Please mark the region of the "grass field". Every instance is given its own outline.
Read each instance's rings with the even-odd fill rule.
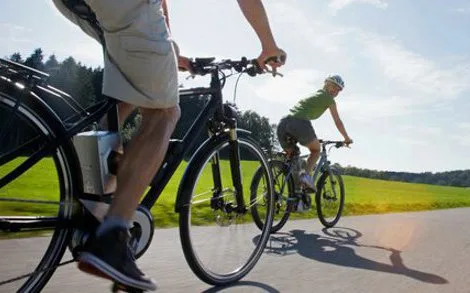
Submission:
[[[357,215],[379,213],[414,211],[463,207],[470,207],[470,189],[453,187],[447,187],[386,181],[344,176],[346,191],[345,207],[343,215]],[[54,171],[52,160],[44,159],[19,179],[0,190],[0,198],[11,197],[19,198],[57,200],[58,195],[57,191],[58,181]],[[186,166],[184,162],[177,171],[152,210],[156,227],[172,227],[178,225],[178,215],[174,211],[174,202],[180,179]],[[54,206],[48,205],[0,202],[0,214],[6,215],[49,214],[58,208]],[[316,216],[314,211],[294,215],[293,218],[307,218]],[[10,170],[12,165],[18,165],[18,160],[0,169],[0,176],[4,175]],[[249,182],[252,175],[250,172],[245,180]],[[241,167],[245,169],[252,169],[246,164]]]

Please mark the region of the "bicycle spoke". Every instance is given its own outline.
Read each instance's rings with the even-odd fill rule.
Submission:
[[[45,285],[56,268],[61,265],[60,261],[69,241],[72,229],[68,224],[73,214],[74,193],[78,188],[75,175],[75,166],[70,159],[75,158],[69,142],[65,142],[59,146],[52,148],[46,148],[53,139],[57,137],[46,123],[48,117],[39,117],[37,113],[33,112],[25,99],[25,104],[18,105],[14,118],[12,131],[8,131],[0,149],[0,247],[3,252],[2,259],[2,272],[0,278],[1,292],[39,292]],[[0,117],[4,117],[14,105],[15,97],[10,97],[7,93],[0,91]]]
[[[2,156],[0,156],[0,166],[2,166],[6,164],[16,158],[18,154],[22,153],[21,152],[32,148],[32,146],[37,146],[41,140],[45,140],[45,138],[39,135],[35,137],[26,142],[22,143],[21,145],[17,147],[5,154],[2,154]]]
[[[73,259],[66,261],[59,264],[55,266],[49,268],[45,268],[38,271],[36,271],[12,278],[7,280],[1,281],[0,282],[0,286],[2,286],[11,283],[37,275],[57,268],[61,266],[63,266],[72,263],[76,261],[76,259]]]
[[[191,182],[191,189],[197,199],[192,201],[181,214],[180,225],[184,252],[193,270],[201,279],[212,284],[225,284],[237,280],[247,273],[260,256],[262,252],[269,233],[269,229],[260,232],[254,224],[250,209],[263,201],[264,193],[258,193],[258,199],[251,198],[250,180],[257,171],[260,166],[267,168],[267,163],[263,162],[262,153],[250,142],[240,138],[240,178],[242,191],[234,187],[239,184],[232,179],[234,164],[230,164],[229,155],[231,146],[227,140],[221,143],[209,151],[195,162],[197,175]],[[211,192],[206,199],[199,197],[202,191],[207,190],[207,183],[222,187],[222,191],[217,197],[213,197]],[[266,199],[264,220],[271,224],[272,218],[272,205],[269,204],[272,194],[267,192]],[[243,201],[238,201],[239,194],[243,194]],[[217,156],[216,167],[212,164]],[[217,172],[217,176],[213,176],[213,172]],[[241,202],[245,203],[242,207]]]
[[[287,175],[286,166],[284,162],[279,160],[274,160],[270,162],[270,166],[273,176],[273,182],[274,196],[273,200],[274,208],[274,219],[271,232],[274,233],[280,230],[284,226],[290,215],[292,203],[290,197],[290,193],[294,191],[294,183],[292,177]],[[259,204],[253,204],[252,211],[253,216],[258,227],[261,229],[264,225],[263,221],[261,219],[264,213],[265,204],[259,203],[259,193],[264,194],[267,186],[265,176],[260,176],[262,177],[254,178],[253,183],[257,187],[254,189],[258,192],[252,194],[252,200]]]
[[[320,185],[321,187],[320,192],[320,196],[317,196],[317,210],[319,218],[323,225],[327,227],[331,227],[335,225],[338,221],[341,215],[343,207],[344,201],[344,189],[341,177],[337,174],[333,172],[325,173],[320,180]]]
[[[201,197],[208,194],[212,194],[213,192],[214,191],[210,191],[203,193],[198,194],[193,196],[193,199],[190,204],[198,204],[214,200],[215,199],[220,199],[228,196],[231,194],[225,194],[224,196],[224,193],[231,192],[233,192],[233,190],[229,188],[225,188],[222,192],[223,195],[222,195],[218,197],[212,197],[204,199],[198,200],[193,200],[196,198]]]
[[[265,198],[264,197],[260,199],[255,201],[250,202],[250,205],[246,207],[248,208],[246,209],[249,209],[257,205],[257,203],[261,201],[265,202]]]
[[[42,204],[57,205],[62,206],[68,204],[68,203],[61,202],[57,201],[39,200],[32,200],[16,198],[0,198],[0,201],[9,202],[14,202],[29,203]]]

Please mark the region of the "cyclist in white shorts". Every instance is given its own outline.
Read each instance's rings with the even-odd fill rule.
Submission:
[[[53,0],[57,8],[64,16],[77,25],[86,33],[104,45],[104,63],[103,94],[122,101],[119,105],[119,117],[122,122],[137,107],[142,115],[142,123],[138,132],[128,145],[120,162],[117,177],[118,185],[109,211],[94,235],[87,242],[85,250],[79,257],[79,268],[88,273],[112,279],[125,285],[145,290],[156,290],[156,284],[137,267],[128,243],[129,236],[128,225],[139,203],[140,198],[155,172],[159,168],[167,150],[170,137],[180,116],[177,67],[189,69],[189,59],[178,55],[176,44],[170,39],[167,0]],[[262,52],[258,58],[259,64],[266,68],[265,60],[271,57],[278,57],[267,63],[273,71],[283,64],[281,57],[287,55],[276,44],[270,28],[268,19],[261,0],[237,0],[240,8],[261,42]],[[97,20],[99,30],[94,24],[93,20]]]

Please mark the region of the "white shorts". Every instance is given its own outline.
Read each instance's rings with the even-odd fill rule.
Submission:
[[[107,53],[104,59],[103,94],[140,107],[149,108],[169,108],[177,105],[179,101],[178,88],[177,60],[161,8],[161,0],[84,0],[94,12],[104,32]],[[53,0],[57,8],[70,20],[82,28],[87,34],[100,41],[95,32],[87,22],[81,19],[71,11],[65,7],[61,0]]]

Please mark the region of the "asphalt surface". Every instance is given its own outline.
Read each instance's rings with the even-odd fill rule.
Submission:
[[[347,217],[343,217],[336,228],[324,230],[317,219],[289,221],[280,233],[272,235],[262,257],[253,270],[241,281],[230,287],[220,288],[210,286],[199,280],[189,268],[182,253],[178,229],[156,229],[150,249],[139,261],[140,268],[157,281],[160,292],[372,292],[470,292],[470,208],[435,211]],[[75,265],[71,264],[58,269],[43,292],[109,292],[112,284],[108,281],[86,275],[76,269]],[[42,238],[0,241],[0,280],[20,266],[35,261],[36,249]],[[8,286],[0,286],[0,292],[12,292]],[[208,238],[212,237],[211,229],[206,229]],[[63,260],[71,258],[67,253]],[[213,248],[207,245],[208,253]]]

